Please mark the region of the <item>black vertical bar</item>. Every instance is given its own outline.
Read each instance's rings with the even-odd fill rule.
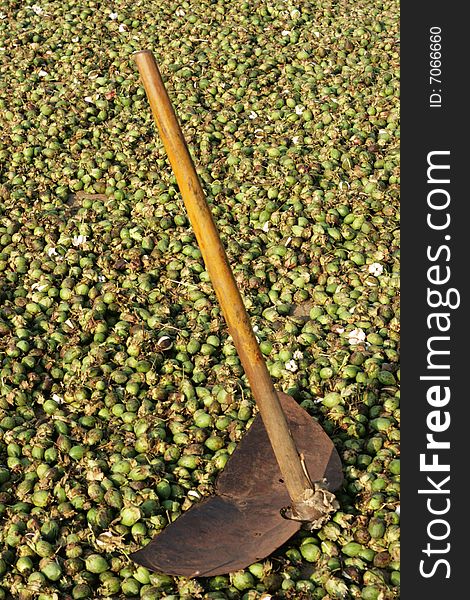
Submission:
[[[419,3],[405,2],[401,4],[401,102],[402,128],[401,178],[402,277],[402,471],[403,477],[401,523],[402,531],[402,599],[434,599],[467,597],[469,569],[466,565],[465,541],[470,530],[467,515],[468,466],[467,462],[469,433],[465,429],[470,394],[463,384],[469,370],[467,344],[470,328],[465,318],[465,308],[468,304],[467,286],[470,236],[468,230],[470,197],[464,181],[469,170],[466,146],[469,132],[466,95],[468,75],[468,30],[463,13],[450,3],[432,1]]]

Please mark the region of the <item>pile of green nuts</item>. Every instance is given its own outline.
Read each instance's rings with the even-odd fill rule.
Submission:
[[[400,408],[399,333],[399,7],[397,1],[272,0],[251,2],[134,0],[98,1],[0,0],[0,411],[0,600],[159,599],[338,599],[391,600],[399,597]],[[320,530],[303,530],[265,560],[224,576],[188,579],[148,571],[128,558],[192,506],[213,492],[215,481],[258,412],[249,385],[220,310],[132,58],[133,51],[150,49],[158,61],[273,381],[321,423],[340,453],[346,479],[337,494],[340,508]]]

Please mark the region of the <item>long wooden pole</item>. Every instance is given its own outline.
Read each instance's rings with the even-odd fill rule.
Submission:
[[[156,61],[150,51],[138,51],[134,56],[159,132],[173,170],[191,223],[220,305],[251,388],[292,502],[294,511],[301,508],[306,490],[312,489],[312,484],[304,470],[278,397],[256,339],[248,316],[228,262],[227,258],[179,124],[162,80]]]

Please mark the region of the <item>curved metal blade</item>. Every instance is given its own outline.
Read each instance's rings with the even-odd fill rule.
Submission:
[[[189,577],[212,576],[238,570],[266,557],[284,543],[300,529],[301,523],[283,518],[280,511],[291,503],[269,440],[261,419],[258,415],[219,476],[215,488],[217,494],[192,507],[142,549],[130,555],[133,560],[151,570]],[[279,397],[298,450],[304,458],[312,482],[326,478],[330,492],[340,488],[343,479],[341,462],[333,443],[317,422],[288,395],[278,391]]]

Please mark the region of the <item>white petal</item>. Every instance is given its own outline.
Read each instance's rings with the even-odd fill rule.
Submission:
[[[348,340],[350,344],[355,345],[353,344],[358,344],[364,341],[366,336],[364,331],[361,329],[357,328],[349,332],[348,336]]]
[[[116,20],[118,18],[118,14],[113,12],[109,13],[109,19],[114,20]]]
[[[75,236],[72,240],[72,244],[75,246],[79,246],[85,243],[87,240],[86,236],[82,235],[77,235],[79,236]]]
[[[298,367],[296,362],[292,359],[286,363],[285,366],[286,370],[293,372],[297,371]]]
[[[375,262],[375,263],[370,264],[368,269],[370,273],[376,276],[382,275],[383,271],[383,265],[379,263]]]
[[[38,73],[38,74],[40,77],[44,77],[48,75],[49,74],[45,71],[41,69]]]
[[[120,24],[118,30],[119,32],[123,32],[127,31],[127,28],[125,24]]]

